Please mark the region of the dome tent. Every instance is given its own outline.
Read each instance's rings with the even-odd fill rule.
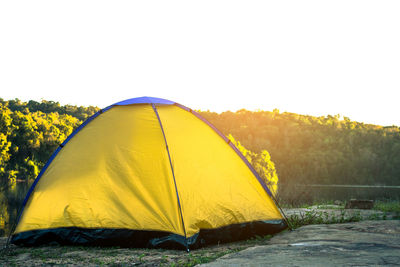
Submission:
[[[268,188],[245,158],[229,140],[196,112],[180,104],[160,98],[142,97],[119,102],[97,112],[73,132],[55,151],[34,182],[26,196],[11,242],[18,245],[32,246],[50,243],[86,245],[105,245],[139,247],[193,248],[213,243],[238,240],[256,235],[264,235],[279,232],[287,227],[285,220],[275,204]]]

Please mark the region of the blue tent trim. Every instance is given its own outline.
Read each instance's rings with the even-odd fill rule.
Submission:
[[[150,97],[137,97],[139,98],[126,99],[128,100],[121,101],[114,104],[112,106],[128,105],[135,104],[158,104],[171,105],[175,104],[175,102],[168,100],[160,98]]]

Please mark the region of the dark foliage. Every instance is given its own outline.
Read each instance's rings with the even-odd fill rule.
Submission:
[[[352,121],[346,117],[342,118],[338,115],[317,117],[288,113],[280,113],[277,109],[272,112],[266,111],[253,112],[245,110],[234,112],[224,112],[220,114],[208,111],[200,113],[225,134],[231,134],[249,150],[259,153],[263,150],[267,150],[270,154],[276,168],[280,183],[285,184],[358,184],[381,185],[400,185],[400,128],[395,126],[389,127],[368,124]]]
[[[81,122],[99,109],[95,107],[60,106],[58,102],[44,101],[40,103],[34,101],[24,102],[17,100],[4,101],[0,98],[0,183],[2,187],[13,184],[17,181],[24,181],[29,182],[29,179],[34,179],[57,146],[63,142],[72,131],[82,123]]]

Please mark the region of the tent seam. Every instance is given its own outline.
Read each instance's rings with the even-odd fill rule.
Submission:
[[[156,107],[154,103],[151,103],[152,107],[157,117],[163,136],[165,143],[168,156],[171,170],[174,182],[175,189],[176,191],[178,206],[178,210],[180,214],[182,225],[184,231],[185,241],[185,245],[188,252],[189,250],[187,240],[187,236],[184,222],[181,204],[177,187],[174,171],[167,141],[165,133],[163,128],[162,123],[160,118]]]

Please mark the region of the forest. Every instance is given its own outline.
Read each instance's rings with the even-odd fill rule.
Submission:
[[[0,100],[0,183],[2,187],[15,184],[17,182],[31,182],[38,174],[53,152],[66,138],[76,128],[88,117],[99,109],[92,107],[60,106],[60,104],[52,101],[43,101],[40,103],[34,101],[24,102],[17,99],[8,101]]]
[[[243,111],[218,113],[207,111],[199,111],[200,114],[213,124],[224,134],[230,138],[253,165],[259,174],[271,185],[278,183],[287,184],[352,184],[375,185],[400,185],[400,128],[396,126],[386,127],[356,122],[339,115],[331,115],[318,117],[285,112],[273,111]],[[100,109],[92,106],[87,107],[67,105],[61,105],[57,102],[43,100],[39,102],[34,101],[24,102],[17,99],[6,101],[0,98],[0,183],[2,187],[9,186],[19,182],[32,183],[52,153],[83,121]]]
[[[281,113],[276,109],[272,111],[261,111],[253,112],[245,110],[240,110],[236,112],[224,112],[220,114],[208,111],[200,113],[225,134],[230,134],[246,148],[258,154],[266,150],[270,153],[272,160],[275,164],[280,183],[311,184],[347,184],[380,185],[400,185],[400,128],[396,126],[385,127],[352,121],[347,117],[342,117],[338,115],[331,115],[318,117],[285,112]]]

